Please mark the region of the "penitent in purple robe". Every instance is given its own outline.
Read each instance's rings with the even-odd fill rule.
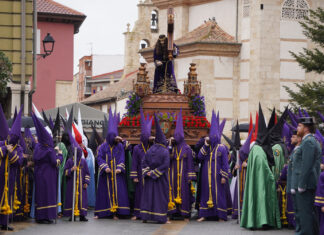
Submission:
[[[246,178],[246,174],[247,168],[243,166],[243,162],[247,163],[250,149],[250,143],[252,136],[252,130],[241,149],[240,147],[239,154],[239,175],[238,180],[239,178],[240,192],[240,214],[242,211],[242,206],[243,202],[244,190]],[[232,219],[237,219],[238,217],[238,191],[237,193],[238,187],[238,182],[236,181],[234,193],[233,204],[233,210]]]
[[[52,220],[56,218],[57,212],[57,190],[58,168],[62,160],[62,155],[60,154],[57,155],[53,147],[41,145],[43,144],[38,143],[35,147],[33,159],[35,164],[34,168],[35,180],[35,195],[36,213],[35,211],[36,220]]]
[[[135,184],[135,196],[134,209],[134,213],[133,213],[138,219],[140,216],[140,210],[142,194],[143,187],[142,172],[142,163],[144,159],[145,155],[147,151],[147,148],[145,148],[144,144],[140,144],[136,146],[135,146],[133,151],[132,160],[132,168],[130,174],[131,179],[138,179],[139,182]]]
[[[85,159],[81,158],[83,152],[80,152],[80,157],[78,157],[77,166],[79,168],[79,172],[76,171],[77,177],[76,177],[79,181],[78,185],[75,186],[76,193],[79,195],[77,209],[75,206],[75,210],[78,209],[80,213],[80,216],[87,216],[88,201],[87,194],[87,189],[83,185],[89,185],[90,181],[89,169],[87,163]],[[69,158],[66,163],[64,170],[66,177],[67,182],[64,208],[63,215],[66,216],[72,216],[73,191],[73,178],[74,172],[70,170],[74,165],[73,158]],[[75,183],[77,184],[77,179]]]
[[[25,168],[27,163],[27,159],[26,158],[22,158],[21,165],[17,168],[16,173],[16,186],[15,191],[17,199],[20,203],[19,208],[15,211],[14,218],[15,221],[20,221],[24,219],[24,209],[25,203],[26,201],[24,197],[25,193],[25,188],[26,190],[25,183]]]
[[[141,209],[140,216],[142,220],[147,220],[156,221],[164,224],[167,220],[167,216],[169,195],[168,173],[170,158],[168,149],[164,146],[159,144],[154,144],[149,150],[145,156],[143,163],[143,171],[142,169],[143,177],[143,185],[144,185],[142,194]],[[147,174],[150,172],[150,175]]]
[[[242,166],[242,162],[243,163],[240,159],[240,166],[239,171],[240,177],[239,175],[240,185],[240,209],[242,213],[242,206],[243,202],[244,190],[246,178],[246,172],[247,168]],[[238,197],[237,186],[237,182],[236,182],[234,194],[233,207],[233,212],[232,219],[237,219],[238,217]],[[247,162],[247,159],[246,160]]]
[[[10,207],[11,210],[14,211],[13,207],[14,203],[14,199],[15,187],[17,171],[19,167],[22,162],[23,157],[21,149],[18,145],[11,154],[9,153],[6,146],[6,142],[2,141],[4,142],[0,142],[0,179],[1,177],[0,186],[0,194],[4,197],[5,175],[5,169],[6,159],[8,156],[8,161],[9,179],[8,184],[9,192],[8,203]],[[0,212],[0,225],[8,225],[8,215],[5,215]],[[0,204],[1,208],[4,204],[4,200],[3,200],[1,206]],[[10,214],[11,218],[12,214]]]
[[[170,184],[169,193],[169,198],[171,194],[171,198],[169,200],[169,204],[172,204],[171,208],[168,208],[168,214],[178,214],[186,218],[190,218],[191,206],[194,200],[192,195],[191,188],[191,181],[196,179],[196,174],[193,168],[193,159],[192,152],[191,148],[187,145],[183,143],[183,147],[178,150],[177,147],[178,146],[174,147],[171,155],[169,175],[168,174]]]
[[[324,173],[323,171],[320,175],[318,182],[315,199],[315,205],[317,209],[317,213],[319,217],[318,219],[320,228],[320,235],[324,235],[324,214],[321,210],[322,207],[324,207]]]
[[[96,198],[95,215],[101,218],[110,216],[114,214],[121,215],[129,215],[130,213],[125,171],[125,157],[124,148],[121,143],[111,146],[106,142],[100,146],[97,159],[99,167],[99,179],[97,193]],[[108,173],[105,172],[108,167],[112,171]],[[121,170],[121,173],[115,174],[117,169]]]
[[[294,227],[296,226],[295,221],[295,215],[293,207],[292,194],[288,191],[287,193],[287,181],[288,169],[288,165],[286,165],[282,170],[278,181],[278,185],[279,193],[278,197],[280,212],[282,224],[286,224],[288,221],[289,226]],[[285,212],[285,216],[283,216],[284,211]],[[283,199],[284,196],[284,201]]]
[[[223,144],[219,144],[213,149],[211,149],[211,146],[204,145],[201,149],[198,155],[198,158],[201,163],[201,195],[199,209],[199,217],[217,217],[223,220],[227,220],[227,216],[233,209],[228,207],[229,203],[228,192],[228,179],[229,173],[228,158],[228,154],[227,149]],[[221,179],[223,178],[227,179],[225,184],[221,184]],[[211,186],[211,189],[208,187]]]

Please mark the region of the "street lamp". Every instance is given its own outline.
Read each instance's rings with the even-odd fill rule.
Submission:
[[[48,56],[51,55],[52,51],[53,52],[55,41],[51,35],[49,34],[51,33],[47,33],[47,34],[43,40],[43,47],[45,54],[39,54],[44,58]]]
[[[36,81],[37,75],[36,77],[37,71],[37,60],[41,58],[41,57],[44,58],[48,56],[53,52],[55,41],[52,36],[48,32],[47,34],[43,40],[43,49],[45,53],[43,54],[37,54],[37,46],[36,48],[37,40],[37,33],[36,35],[37,29],[37,12],[36,1],[33,1],[33,7],[34,11],[33,20],[33,31],[34,29],[33,38],[33,84],[32,88],[28,94],[28,98],[29,104],[28,103],[29,109],[29,113],[31,113],[32,109],[32,97],[36,90]],[[37,56],[42,56],[38,59]]]

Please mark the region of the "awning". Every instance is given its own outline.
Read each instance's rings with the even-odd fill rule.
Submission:
[[[50,116],[54,119],[56,118],[58,108],[59,108],[61,116],[65,117],[66,119],[66,108],[69,112],[69,114],[73,106],[73,116],[76,121],[78,118],[78,112],[80,108],[83,128],[91,128],[91,124],[92,125],[96,126],[96,128],[102,128],[102,126],[104,121],[104,117],[105,115],[108,119],[108,114],[96,109],[90,107],[80,103],[75,103],[71,104],[52,109],[44,111],[47,116],[51,115]]]

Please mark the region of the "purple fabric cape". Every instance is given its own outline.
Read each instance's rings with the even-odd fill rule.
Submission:
[[[88,207],[87,189],[84,188],[84,184],[85,184],[89,185],[90,181],[90,178],[88,166],[86,160],[82,158],[80,158],[79,160],[78,158],[77,166],[79,166],[79,182],[78,186],[76,184],[76,188],[78,187],[78,191],[79,195],[78,200],[78,210],[80,211],[80,215],[82,216],[86,216]],[[64,170],[66,177],[66,191],[64,208],[63,215],[66,216],[72,216],[72,212],[73,192],[73,176],[74,172],[71,171],[71,169],[74,165],[74,163],[73,158],[69,158],[66,163],[65,166]]]
[[[171,200],[175,205],[173,209],[169,209],[168,214],[180,214],[181,216],[189,218],[191,210],[191,206],[194,200],[191,190],[191,185],[190,181],[195,180],[196,178],[196,173],[194,172],[192,151],[190,147],[186,144],[181,147],[179,152],[177,153],[178,146],[174,147],[171,155],[170,166],[170,172],[168,176],[171,187],[171,192],[172,198]],[[179,193],[177,189],[178,187],[178,182],[180,182],[180,188]],[[181,199],[181,204],[176,198],[179,196]],[[177,160],[177,154],[180,154],[179,159],[179,163]],[[178,177],[178,166],[179,168],[180,180]]]
[[[35,182],[35,202],[36,206],[35,211],[36,220],[42,220],[46,219],[51,220],[56,218],[57,210],[57,191],[58,167],[62,159],[62,155],[57,155],[55,151],[52,147],[42,145],[38,143],[35,147],[33,160],[35,164],[34,170]]]
[[[95,215],[101,218],[110,216],[114,214],[123,215],[129,215],[130,211],[128,197],[126,181],[125,168],[125,156],[123,144],[119,143],[113,146],[111,151],[107,142],[100,146],[97,159],[99,167],[99,177],[98,188],[96,198]],[[112,169],[110,173],[106,173],[105,170],[108,168]],[[117,168],[121,170],[121,173],[117,174],[116,173]]]
[[[8,203],[12,211],[14,211],[12,207],[15,189],[15,186],[17,171],[19,167],[22,163],[23,156],[22,154],[22,150],[18,145],[12,153],[8,153],[6,146],[5,141],[1,141],[0,144],[0,180],[1,178],[0,185],[0,193],[2,196],[4,192],[5,180],[5,165],[6,159],[8,156],[9,178],[8,182],[9,186],[9,194]],[[7,225],[8,219],[8,215],[5,215],[0,213],[0,225]],[[2,205],[4,204],[0,205],[0,206],[4,206]]]
[[[229,174],[228,155],[228,151],[223,144],[218,145],[217,154],[215,149],[212,154],[212,159],[210,159],[211,147],[204,145],[201,149],[198,155],[198,158],[202,165],[201,168],[202,173],[201,176],[201,190],[199,210],[199,217],[217,217],[220,219],[227,220],[227,216],[232,213],[231,199],[229,193],[229,187],[228,180]],[[209,208],[207,203],[209,200],[209,182],[208,171],[209,163],[211,170],[211,192],[213,205]],[[227,179],[226,184],[221,184],[221,178]]]
[[[167,212],[168,208],[169,192],[168,171],[170,162],[170,158],[168,149],[163,146],[159,144],[155,144],[150,148],[145,156],[142,167],[143,167],[142,173],[143,175],[143,190],[141,204],[141,209],[140,213],[141,219],[155,221],[163,223],[167,222]],[[148,174],[150,171],[150,177]]]

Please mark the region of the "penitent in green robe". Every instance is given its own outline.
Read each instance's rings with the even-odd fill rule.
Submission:
[[[247,170],[243,204],[241,222],[241,227],[252,229],[256,229],[261,228],[265,225],[276,228],[281,228],[280,216],[276,191],[276,185],[274,176],[268,164],[267,157],[261,146],[254,145],[249,154]]]
[[[280,174],[282,170],[284,167],[285,162],[285,158],[284,155],[283,150],[280,144],[275,144],[272,148],[274,158],[275,162],[275,166],[273,166],[273,173],[275,178],[275,182],[277,182],[279,180]]]
[[[61,201],[63,207],[65,201],[66,183],[66,175],[64,173],[65,164],[67,160],[67,158],[68,152],[64,143],[60,142],[58,145],[59,149],[62,151],[63,159],[60,165],[59,170],[59,175],[61,184],[61,188],[60,189],[62,190],[61,193],[62,196]]]

